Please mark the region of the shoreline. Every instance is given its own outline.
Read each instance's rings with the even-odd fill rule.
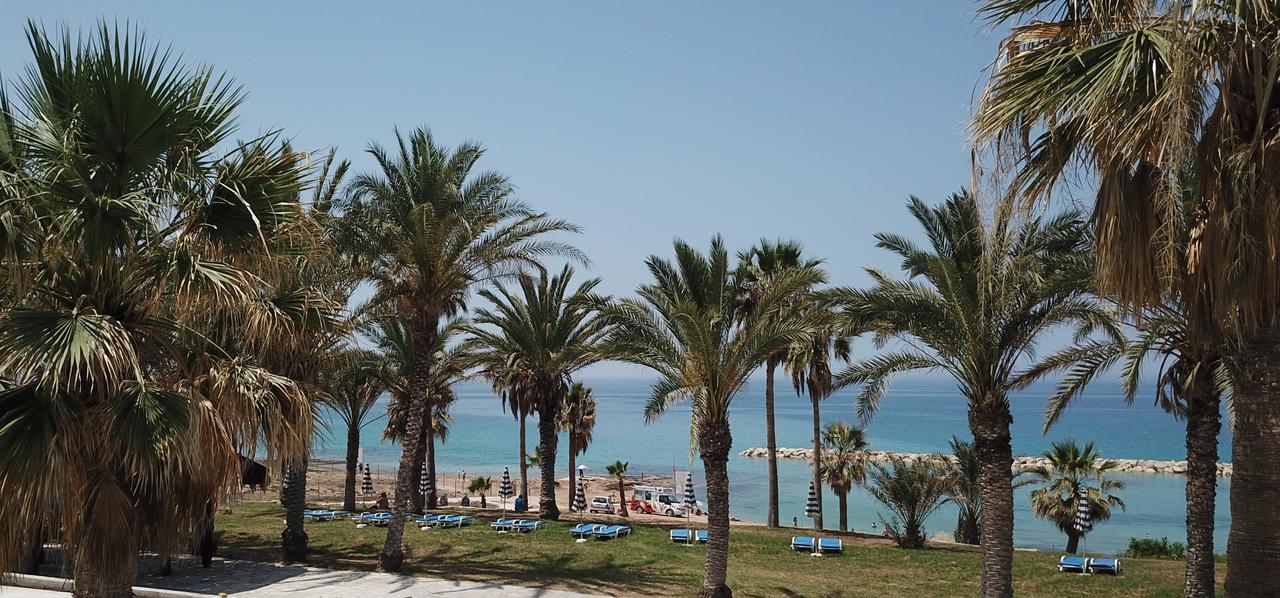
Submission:
[[[1187,464],[1186,460],[1180,461],[1140,459],[1105,459],[1116,463],[1115,472],[1172,475],[1185,475]],[[934,460],[940,459],[951,463],[955,460],[951,455],[932,453],[917,453],[882,451],[867,451],[868,458],[875,463],[885,463],[896,457],[911,461],[919,459]],[[812,448],[776,448],[778,458],[812,461]],[[1015,456],[1013,460],[1014,469],[1021,470],[1037,467],[1048,466],[1049,462],[1046,458],[1034,456]],[[767,458],[767,448],[753,447],[739,452],[739,456],[751,458]],[[1218,477],[1232,477],[1232,463],[1217,463],[1217,473]]]

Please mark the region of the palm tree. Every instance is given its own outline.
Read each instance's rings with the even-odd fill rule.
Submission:
[[[379,568],[397,572],[403,563],[404,514],[416,480],[411,479],[423,445],[424,425],[430,414],[429,388],[442,318],[462,312],[468,294],[477,287],[509,277],[522,267],[539,267],[538,259],[558,254],[580,259],[581,253],[565,244],[547,239],[548,234],[579,231],[578,227],[536,212],[512,197],[514,191],[507,177],[498,173],[474,171],[485,149],[469,141],[452,150],[438,144],[427,129],[418,128],[405,137],[397,131],[393,152],[373,143],[368,150],[378,166],[376,172],[359,175],[353,182],[350,196],[341,199],[344,251],[361,257],[360,266],[377,287],[371,303],[385,306],[408,319],[414,351],[409,372],[408,415],[386,542],[379,554]]]
[[[892,519],[882,519],[882,524],[901,548],[915,549],[924,547],[927,538],[924,526],[929,516],[944,504],[949,485],[946,469],[938,463],[940,459],[918,459],[909,462],[900,457],[894,456],[888,465],[876,465],[870,472],[871,486],[868,492],[891,512]]]
[[[812,409],[813,481],[815,488],[821,488],[823,481],[821,466],[823,459],[823,448],[821,434],[821,402],[831,395],[834,389],[830,366],[833,356],[848,364],[851,356],[851,347],[848,337],[841,333],[842,326],[838,321],[838,314],[834,309],[812,296],[806,296],[798,301],[795,310],[807,316],[815,323],[811,338],[806,342],[792,346],[788,353],[786,367],[791,373],[793,387],[799,397],[808,394]],[[817,512],[813,519],[815,530],[823,529],[822,492],[817,492]]]
[[[477,476],[468,484],[468,492],[475,493],[480,497],[480,508],[487,508],[486,498],[486,494],[491,490],[492,482],[490,477]]]
[[[820,470],[823,480],[833,489],[839,500],[839,531],[848,531],[848,494],[855,485],[862,486],[866,483],[868,466],[867,451],[869,446],[863,431],[842,422],[834,422],[823,431],[823,440],[826,450],[821,457]]]
[[[457,400],[454,384],[466,378],[466,372],[472,356],[457,342],[467,323],[463,318],[453,318],[444,324],[437,335],[434,362],[429,381],[429,406],[423,426],[422,449],[413,465],[415,481],[420,480],[424,467],[433,489],[424,495],[416,482],[412,490],[411,503],[415,512],[436,508],[438,503],[436,456],[436,442],[446,442],[451,421],[450,409]],[[406,319],[393,314],[374,318],[364,331],[381,354],[379,369],[380,375],[391,396],[386,412],[387,422],[383,437],[396,442],[404,443],[410,382],[409,370],[413,353],[413,334]]]
[[[1082,489],[1087,493],[1091,522],[1102,522],[1109,519],[1113,508],[1125,509],[1123,501],[1114,495],[1114,491],[1124,489],[1125,485],[1122,481],[1109,479],[1108,475],[1116,466],[1114,461],[1102,460],[1091,441],[1082,447],[1071,440],[1054,443],[1044,454],[1050,465],[1033,467],[1025,472],[1029,482],[1041,486],[1031,492],[1030,499],[1032,508],[1037,517],[1049,520],[1068,536],[1067,553],[1077,553],[1079,541],[1087,532],[1076,528],[1075,523]]]
[[[263,368],[253,342],[229,349],[212,341],[230,321],[237,321],[246,340],[279,335],[290,322],[262,317],[258,296],[270,287],[249,268],[280,246],[280,233],[298,219],[306,158],[269,137],[229,145],[241,90],[208,67],[190,68],[148,42],[140,32],[103,25],[93,34],[51,36],[32,23],[26,35],[35,59],[28,76],[13,82],[20,106],[0,99],[0,194],[5,200],[0,276],[0,428],[0,505],[11,519],[0,531],[0,567],[16,571],[44,524],[59,530],[80,596],[130,596],[137,552],[143,548],[166,554],[203,527],[210,501],[239,480],[241,447],[264,447],[270,456],[303,454],[311,432],[311,405],[296,382]]]
[[[619,514],[624,517],[628,516],[624,477],[626,475],[629,463],[617,460],[612,464],[606,465],[606,471],[608,474],[616,477],[618,481],[618,487],[620,502],[620,510]]]
[[[575,372],[602,359],[598,347],[608,330],[598,315],[603,299],[592,294],[600,279],[589,279],[570,292],[573,269],[566,265],[558,275],[549,277],[544,270],[536,278],[524,272],[519,276],[520,296],[501,286],[479,292],[493,307],[477,309],[468,343],[482,369],[482,374],[492,379],[500,377],[513,381],[516,389],[530,400],[539,417],[541,473],[540,517],[555,520],[560,516],[556,501],[555,465],[561,408]]]
[[[1051,218],[1021,217],[1005,203],[998,204],[990,220],[983,221],[976,199],[962,191],[935,209],[912,197],[907,207],[924,230],[931,246],[923,250],[901,235],[877,234],[878,246],[900,255],[910,280],[897,280],[878,270],[869,270],[876,286],[864,291],[846,289],[832,292],[832,299],[842,304],[851,327],[872,330],[879,344],[899,340],[906,348],[884,352],[848,368],[838,376],[838,386],[862,385],[857,399],[859,416],[865,423],[873,417],[892,376],[911,370],[943,371],[955,379],[969,407],[969,420],[981,466],[982,520],[982,596],[1008,596],[1012,594],[1013,507],[1009,393],[1029,384],[1044,373],[1035,369],[1020,369],[1043,331],[1077,321],[1107,320],[1093,300],[1081,294],[1088,271],[1087,237],[1080,216],[1070,211]]]
[[[592,439],[592,434],[596,419],[596,403],[592,389],[576,381],[565,395],[561,411],[561,420],[559,428],[568,433],[569,447],[568,456],[569,488],[576,488],[576,456],[584,453]]]
[[[981,470],[977,453],[973,442],[961,440],[953,436],[950,442],[953,460],[951,462],[951,486],[948,491],[948,500],[958,506],[958,515],[955,536],[956,542],[975,545],[980,544],[980,526],[982,511],[980,474]]]
[[[1096,339],[1085,341],[1056,353],[1045,360],[1046,367],[1067,370],[1067,374],[1049,401],[1046,416],[1045,431],[1054,425],[1071,402],[1102,372],[1122,362],[1122,391],[1125,404],[1132,404],[1140,385],[1142,366],[1155,360],[1160,365],[1156,381],[1156,403],[1177,419],[1186,419],[1186,521],[1187,535],[1185,593],[1191,596],[1212,596],[1215,590],[1214,536],[1218,449],[1222,400],[1231,396],[1231,372],[1215,347],[1204,345],[1188,326],[1185,310],[1174,302],[1143,308],[1132,325],[1138,334],[1132,339]]]
[[[802,250],[800,244],[794,241],[771,241],[762,238],[759,244],[738,255],[739,269],[737,276],[742,287],[742,301],[744,309],[749,309],[759,296],[767,291],[773,280],[783,273],[797,269],[811,269],[820,272],[821,260],[806,260],[801,258]],[[779,350],[765,361],[765,398],[766,444],[768,467],[768,500],[767,527],[779,527],[779,493],[774,405],[775,370],[787,360],[790,347]],[[770,317],[790,317],[788,309],[795,298],[791,298]]]
[[[344,364],[332,377],[327,392],[328,399],[326,403],[346,429],[346,453],[343,510],[355,511],[357,464],[362,429],[378,419],[371,416],[375,405],[386,388],[377,365],[377,357],[367,350],[349,349],[343,360]]]
[[[1280,232],[1276,161],[1270,159],[1280,132],[1271,41],[1277,33],[1280,8],[1269,2],[1115,2],[1106,6],[1070,1],[1035,2],[985,1],[980,11],[988,22],[1011,32],[1001,47],[1008,51],[995,63],[972,124],[979,148],[1010,148],[1013,152],[995,157],[1011,190],[1030,203],[1045,199],[1063,179],[1096,181],[1097,191],[1092,218],[1097,235],[1098,287],[1130,310],[1162,304],[1172,295],[1184,307],[1193,336],[1211,346],[1221,339],[1235,381],[1233,445],[1232,524],[1228,544],[1227,594],[1245,596],[1280,595],[1280,508],[1273,494],[1280,482],[1280,389],[1274,384],[1280,364],[1280,280]],[[1213,595],[1203,575],[1186,581],[1189,596]],[[1193,164],[1199,179],[1188,188],[1181,183],[1187,166]],[[1179,206],[1190,197],[1194,208],[1184,212]]]
[[[728,419],[731,402],[751,373],[784,347],[807,339],[809,322],[799,319],[766,317],[791,296],[819,282],[810,269],[782,272],[743,312],[738,296],[741,285],[729,263],[729,255],[720,237],[713,237],[709,253],[703,254],[681,241],[674,243],[675,263],[652,255],[646,262],[655,282],[639,287],[638,298],[627,298],[610,307],[608,319],[616,325],[604,350],[613,357],[654,370],[659,376],[645,410],[646,421],[652,422],[680,400],[692,401],[691,437],[703,462],[707,487],[709,538],[701,596],[731,596],[726,584],[729,542],[728,484],[727,461],[732,442]]]

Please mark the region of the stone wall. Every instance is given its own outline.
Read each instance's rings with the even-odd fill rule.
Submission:
[[[1110,459],[1116,463],[1114,471],[1130,473],[1165,474],[1183,475],[1186,471],[1186,461],[1139,460],[1127,459]],[[871,461],[879,463],[888,462],[893,455],[910,461],[917,459],[937,459],[954,460],[950,455],[944,455],[921,453],[896,453],[885,451],[867,451]],[[796,448],[777,448],[778,458],[812,461],[812,449]],[[1028,456],[1019,456],[1014,458],[1014,469],[1018,470],[1050,465],[1048,460],[1042,457]],[[745,449],[738,454],[745,457],[762,458],[767,457],[767,449],[758,447]],[[1232,473],[1232,465],[1228,463],[1218,463],[1218,476],[1230,477]]]

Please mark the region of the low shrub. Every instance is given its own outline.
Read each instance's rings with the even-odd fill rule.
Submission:
[[[1159,540],[1131,538],[1125,554],[1130,557],[1143,558],[1152,558],[1176,560],[1183,560],[1185,556],[1185,545],[1180,542],[1169,542],[1166,536]]]

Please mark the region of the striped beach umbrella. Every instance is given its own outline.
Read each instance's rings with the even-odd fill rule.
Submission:
[[[363,478],[361,487],[362,493],[368,495],[373,493],[373,486],[370,466],[367,462],[364,466]]]
[[[805,512],[806,517],[816,519],[819,513],[818,499],[814,482],[810,482]],[[815,556],[821,556],[819,545],[819,538],[815,535],[813,543],[814,551],[811,555]]]
[[[434,484],[432,479],[428,472],[428,468],[424,466],[421,470],[420,477],[420,493],[425,497],[426,497],[435,492]]]
[[[579,511],[580,514],[585,512],[587,504],[584,485],[582,480],[578,478],[576,488],[572,503],[572,507]]]
[[[686,509],[687,524],[691,522],[691,515],[697,504],[696,496],[694,492],[692,477],[691,472],[686,472],[686,478],[684,486],[683,503]],[[695,534],[690,524],[689,528],[688,543],[692,545]]]
[[[499,495],[502,499],[503,505],[503,514],[505,517],[506,504],[506,500],[514,496],[514,492],[510,475],[509,468],[504,468],[504,473],[501,480],[499,490]]]
[[[808,495],[806,504],[805,515],[810,518],[816,518],[819,513],[818,500],[815,487],[811,480],[809,487]]]
[[[1091,511],[1088,493],[1086,488],[1081,487],[1078,492],[1077,501],[1078,504],[1076,514],[1073,523],[1073,527],[1079,532],[1084,533],[1092,530]]]

